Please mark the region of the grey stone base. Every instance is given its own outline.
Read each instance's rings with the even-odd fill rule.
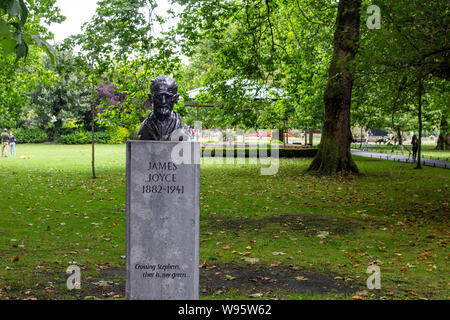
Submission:
[[[198,299],[199,292],[199,240],[200,144],[192,142],[127,141],[127,171],[126,200],[127,204],[126,265],[127,272],[126,281],[126,298],[136,300],[186,300]],[[177,155],[181,146],[183,150],[181,154],[186,163],[175,163],[179,160],[173,158],[173,150]]]

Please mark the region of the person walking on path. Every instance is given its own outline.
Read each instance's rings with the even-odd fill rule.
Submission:
[[[7,129],[4,129],[1,135],[2,154],[2,157],[7,157],[7,151],[9,140],[9,134],[7,133]]]
[[[413,158],[414,162],[417,156],[417,153],[419,145],[419,141],[416,135],[413,135],[411,142],[412,146]]]
[[[11,157],[13,154],[13,152],[15,157],[16,153],[15,149],[16,139],[12,132],[10,132],[9,139],[9,143],[10,153]]]

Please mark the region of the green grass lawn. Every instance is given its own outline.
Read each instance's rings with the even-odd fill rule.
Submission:
[[[449,227],[448,223],[450,171],[431,167],[415,170],[413,165],[366,158],[356,158],[361,175],[357,177],[317,177],[303,174],[311,159],[281,159],[279,173],[273,176],[260,176],[258,165],[217,165],[207,158],[201,166],[201,214],[200,229],[201,299],[449,299]],[[124,299],[125,237],[125,145],[96,145],[97,180],[90,179],[90,146],[45,145],[16,145],[17,157],[0,158],[0,299],[76,299],[83,298]],[[66,287],[66,267],[75,262],[82,270],[82,290],[69,291]],[[381,271],[381,290],[370,290],[366,288],[367,266],[377,264]]]

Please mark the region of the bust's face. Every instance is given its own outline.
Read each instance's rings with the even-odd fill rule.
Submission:
[[[171,114],[174,105],[178,100],[179,95],[173,93],[172,89],[166,86],[162,85],[155,88],[155,92],[152,92],[152,99],[155,112],[162,116],[167,117]]]

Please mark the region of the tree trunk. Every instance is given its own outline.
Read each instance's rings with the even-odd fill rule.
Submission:
[[[329,70],[328,81],[324,95],[325,110],[321,141],[318,152],[308,170],[327,175],[339,172],[347,172],[358,173],[357,167],[351,156],[350,145],[352,138],[350,127],[350,112],[353,82],[354,78],[352,65],[358,46],[360,22],[360,14],[361,0],[340,0],[339,2],[334,40],[334,45],[333,54]]]
[[[447,117],[446,113],[443,113],[441,119],[440,128],[440,132],[436,148],[436,150],[448,150],[450,149],[449,140],[448,126]]]
[[[402,131],[400,127],[397,127],[397,131],[398,145],[401,146],[402,150],[403,153],[403,140]]]
[[[94,76],[95,76],[93,65],[91,63],[92,71],[92,96],[91,111],[92,123],[91,121],[92,141],[92,178],[94,179],[98,178],[96,177],[95,166],[95,100],[96,102],[95,88]]]
[[[421,169],[421,151],[422,131],[422,100],[423,86],[423,82],[422,78],[419,79],[418,90],[418,121],[419,125],[418,140],[417,160],[417,164],[416,169]]]
[[[363,128],[361,125],[360,132],[360,150],[362,148],[362,144],[363,134]]]
[[[309,129],[309,143],[312,148],[313,145],[313,130],[311,129]]]
[[[94,179],[98,178],[96,177],[95,166],[95,109],[93,105],[92,105],[91,109],[92,117],[92,123],[91,127],[92,133],[92,178]]]
[[[402,153],[403,153],[404,143],[403,145],[403,140],[402,131],[400,127],[397,127],[397,131],[398,145],[402,147],[401,148]]]

